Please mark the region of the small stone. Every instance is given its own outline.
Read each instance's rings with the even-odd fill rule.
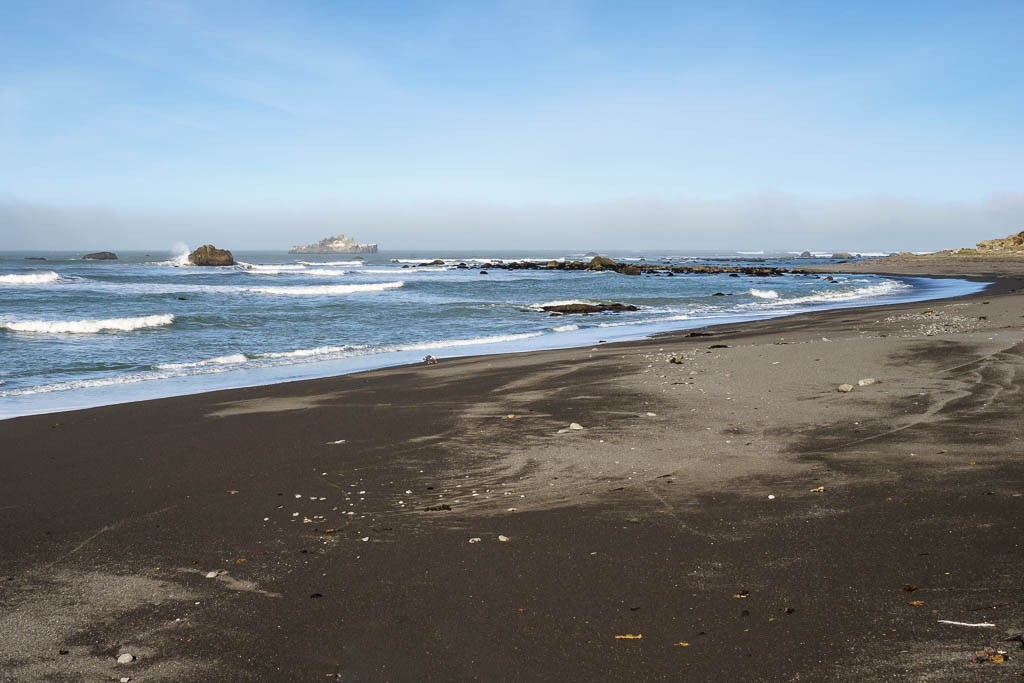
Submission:
[[[122,677],[119,679],[120,683],[129,683],[131,680],[131,678],[129,677]]]
[[[474,537],[469,539],[469,543],[473,544],[478,543],[479,543],[483,540],[479,537]]]
[[[854,387],[851,384],[845,383],[838,386],[838,391],[844,393],[848,393],[852,391]]]
[[[568,429],[570,430],[577,431],[582,430],[585,428],[583,426],[577,423],[574,422],[569,425]]]
[[[767,496],[768,500],[773,500],[775,499],[775,495],[771,494],[770,494]]]
[[[500,535],[497,537],[500,542],[506,542],[511,541],[509,537],[502,535]]]
[[[646,415],[648,417],[656,417],[657,415],[656,413],[652,412],[647,412]]]
[[[874,384],[877,380],[873,378],[866,378],[858,380],[858,386],[864,387]]]
[[[132,654],[128,653],[121,653],[117,658],[117,664],[127,664],[132,662],[136,659]]]
[[[205,578],[210,579],[215,578],[218,576],[218,572],[214,571],[209,571],[211,572],[206,573]]]

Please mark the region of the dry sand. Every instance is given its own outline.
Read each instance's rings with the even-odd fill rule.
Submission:
[[[999,274],[1001,282],[980,296],[926,303],[830,312],[715,328],[710,336],[669,335],[642,342],[517,355],[441,360],[439,364],[0,421],[0,680],[263,681],[659,680],[682,681],[1018,680],[1024,670],[1021,525],[1024,518],[1024,327],[1023,266],[1015,262],[993,269],[930,263],[928,274]]]

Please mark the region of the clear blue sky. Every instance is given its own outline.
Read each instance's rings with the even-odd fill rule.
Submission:
[[[324,224],[379,210],[374,229],[387,235],[387,221],[415,221],[453,205],[482,217],[519,210],[536,222],[547,207],[588,209],[607,203],[709,202],[727,212],[729,203],[781,196],[798,207],[884,198],[930,209],[950,202],[984,213],[993,195],[1024,205],[1024,2],[697,3],[679,2],[191,2],[174,0],[74,2],[0,2],[0,240],[16,248],[27,223],[4,222],[3,205],[60,211],[73,223],[76,208],[134,216],[142,233],[163,229],[140,216],[208,216],[260,210],[318,215]],[[483,235],[454,221],[452,237]]]

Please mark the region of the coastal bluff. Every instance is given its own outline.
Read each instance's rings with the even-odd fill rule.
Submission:
[[[346,254],[361,253],[377,253],[379,246],[375,243],[359,243],[343,234],[332,237],[327,237],[314,244],[293,246],[288,253],[293,254],[337,254],[342,253]]]

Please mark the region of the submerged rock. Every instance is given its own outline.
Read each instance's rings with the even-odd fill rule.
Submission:
[[[235,265],[235,261],[230,250],[220,249],[212,245],[208,244],[200,247],[189,254],[188,259],[190,263],[199,266],[228,266]]]

